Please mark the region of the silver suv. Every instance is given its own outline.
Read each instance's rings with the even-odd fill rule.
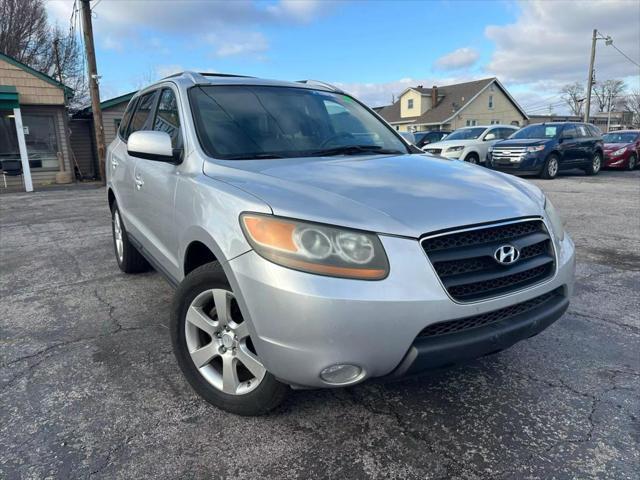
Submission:
[[[374,377],[393,378],[453,364],[504,349],[545,329],[566,311],[574,283],[574,246],[553,207],[537,187],[517,178],[466,163],[428,156],[406,142],[383,120],[353,97],[330,85],[311,81],[295,83],[187,72],[165,79],[137,93],[131,101],[107,156],[108,199],[112,214],[115,252],[119,268],[129,274],[153,267],[177,287],[171,310],[171,337],[177,361],[191,386],[209,402],[228,411],[248,415],[265,413],[280,403],[290,388],[346,387]]]

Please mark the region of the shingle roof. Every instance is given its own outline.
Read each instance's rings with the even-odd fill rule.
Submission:
[[[438,87],[438,97],[444,96],[435,107],[428,110],[421,115],[414,117],[408,117],[402,118],[400,115],[400,100],[384,108],[378,112],[386,121],[392,123],[401,122],[422,124],[443,123],[459,110],[493,81],[501,88],[502,88],[495,78],[488,78],[480,80],[446,86]],[[431,94],[431,88],[428,89],[419,87],[414,88],[424,94]]]
[[[29,73],[46,82],[63,90],[65,95],[68,97],[73,97],[74,92],[71,88],[58,81],[52,77],[34,69],[14,58],[4,53],[0,52],[0,59],[1,59]]]

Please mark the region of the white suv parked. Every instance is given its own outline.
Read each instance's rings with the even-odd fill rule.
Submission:
[[[487,154],[490,146],[497,142],[508,138],[514,133],[519,130],[519,127],[504,125],[493,125],[489,126],[476,126],[460,128],[447,136],[445,140],[435,143],[430,144],[423,148],[425,152],[450,158],[463,160],[475,164],[484,164],[487,158]]]

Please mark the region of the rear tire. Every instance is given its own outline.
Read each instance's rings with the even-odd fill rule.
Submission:
[[[629,158],[627,165],[627,170],[632,171],[637,167],[637,156],[634,154],[632,154]]]
[[[602,167],[602,154],[598,152],[595,152],[590,163],[584,170],[586,174],[590,176],[597,175],[600,171]]]
[[[546,160],[542,170],[539,176],[544,179],[553,179],[557,176],[559,169],[559,157],[555,154],[551,154]]]
[[[146,260],[131,243],[121,218],[117,204],[114,204],[112,210],[112,235],[114,243],[114,250],[119,269],[125,273],[130,274],[144,272],[150,270],[150,265]]]
[[[228,281],[219,262],[211,262],[195,269],[187,275],[177,288],[172,302],[170,331],[174,353],[181,370],[192,388],[206,401],[219,408],[235,414],[253,416],[265,414],[280,405],[289,391],[288,386],[280,382],[264,368],[250,340],[250,336]],[[203,358],[199,353],[207,353]]]

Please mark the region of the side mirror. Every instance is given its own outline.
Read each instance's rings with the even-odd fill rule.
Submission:
[[[128,139],[127,148],[129,155],[136,157],[152,160],[176,164],[170,137],[166,132],[154,131],[138,131],[131,134]]]
[[[494,140],[497,138],[495,134],[496,133],[488,133],[484,138],[483,140],[485,141],[489,141]]]

